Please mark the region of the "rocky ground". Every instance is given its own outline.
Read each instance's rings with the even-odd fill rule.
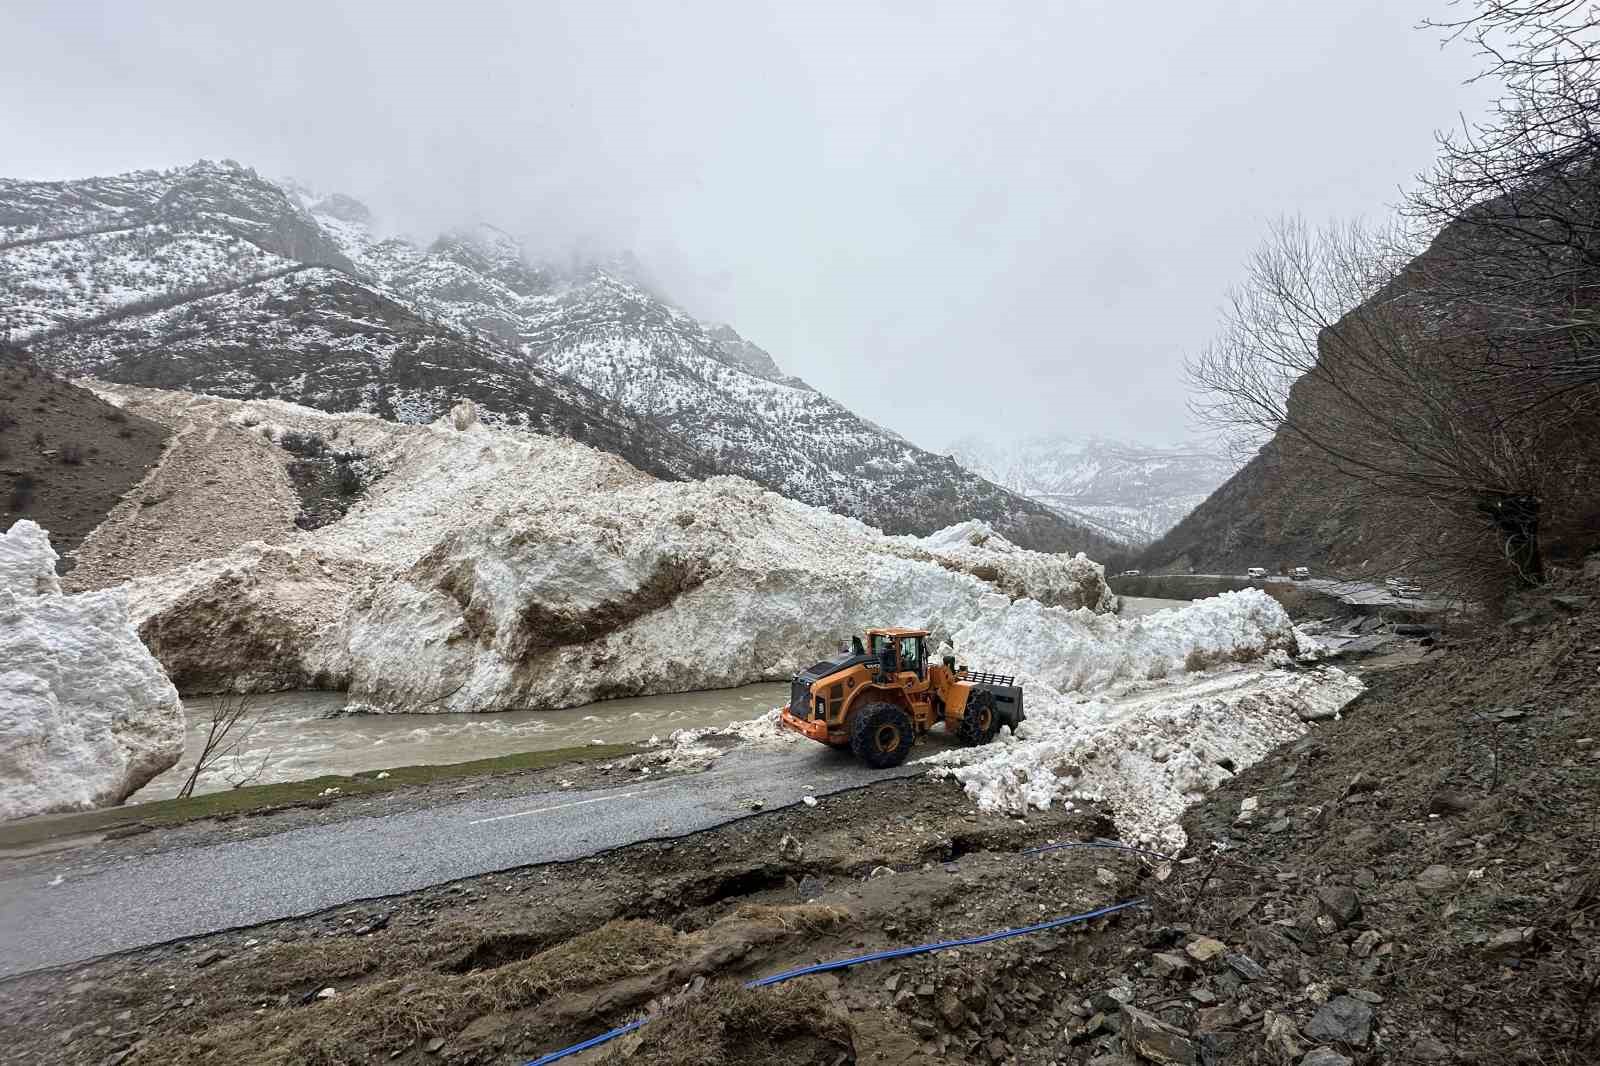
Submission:
[[[1154,906],[1147,921],[1119,926],[1125,956],[1090,977],[1089,1018],[1065,1061],[1281,1063],[1586,1063],[1600,1060],[1600,876],[1592,862],[1600,837],[1600,624],[1592,578],[1587,589],[1560,594],[1546,621],[1448,642],[1414,668],[1370,674],[1371,689],[1334,721],[1242,773],[1190,810],[1184,824],[1202,862],[1179,866],[1169,881],[1145,885]]]
[[[80,544],[159,459],[168,431],[162,425],[124,411],[13,354],[0,349],[0,531],[10,528],[16,519],[30,518],[51,530],[65,569],[70,569]]]

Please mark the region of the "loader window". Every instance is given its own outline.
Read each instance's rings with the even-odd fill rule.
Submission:
[[[900,669],[914,671],[920,677],[924,675],[924,639],[920,637],[901,637],[899,651]]]

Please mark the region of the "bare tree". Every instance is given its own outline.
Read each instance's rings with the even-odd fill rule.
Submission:
[[[1568,490],[1555,477],[1571,478],[1561,459],[1572,452],[1573,426],[1591,417],[1590,397],[1575,394],[1532,413],[1522,396],[1495,384],[1484,368],[1492,352],[1483,337],[1497,335],[1479,305],[1460,301],[1460,288],[1445,281],[1472,277],[1483,263],[1446,233],[1426,248],[1405,230],[1341,226],[1315,231],[1298,219],[1279,222],[1247,265],[1245,280],[1232,292],[1217,339],[1188,364],[1189,377],[1201,392],[1195,412],[1248,451],[1271,439],[1271,457],[1297,481],[1284,487],[1285,498],[1315,496],[1321,508],[1385,517],[1391,564],[1426,573],[1453,590],[1478,592],[1485,575],[1504,574],[1525,585],[1543,580],[1540,530],[1545,501]]]
[[[270,751],[251,767],[244,759],[249,738],[259,722],[259,715],[252,714],[251,698],[247,695],[225,694],[214,699],[205,742],[192,770],[178,794],[178,799],[191,796],[201,775],[217,766],[224,759],[231,760],[230,782],[235,789],[259,777],[266,765]]]
[[[1452,42],[1470,42],[1485,62],[1479,78],[1499,80],[1505,88],[1486,120],[1442,135],[1438,159],[1406,202],[1408,215],[1432,227],[1451,226],[1480,266],[1470,277],[1452,279],[1455,299],[1478,306],[1485,326],[1483,376],[1533,410],[1600,385],[1600,111],[1600,9],[1590,0],[1478,0],[1470,5],[1458,4],[1460,18],[1426,22]]]
[[[1347,510],[1386,515],[1392,534],[1408,538],[1408,564],[1475,590],[1497,573],[1529,585],[1544,577],[1547,544],[1572,553],[1600,532],[1600,256],[1600,6],[1589,0],[1474,0],[1453,5],[1459,17],[1425,22],[1452,42],[1469,42],[1485,60],[1481,76],[1505,87],[1488,120],[1442,135],[1438,160],[1403,205],[1402,219],[1409,230],[1336,228],[1314,233],[1301,222],[1281,223],[1251,262],[1216,342],[1190,364],[1190,375],[1205,393],[1198,410],[1248,451],[1272,439],[1266,454],[1284,472],[1323,467],[1331,473],[1315,485]]]

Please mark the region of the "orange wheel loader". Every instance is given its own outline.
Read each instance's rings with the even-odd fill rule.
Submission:
[[[902,628],[868,629],[863,640],[853,637],[851,650],[801,671],[792,680],[790,701],[779,719],[785,727],[831,747],[848,748],[870,768],[888,768],[904,763],[917,737],[942,722],[947,733],[970,745],[989,743],[1004,725],[1014,733],[1024,719],[1022,690],[1011,677],[957,668],[952,655],[935,664],[928,661],[928,631]]]

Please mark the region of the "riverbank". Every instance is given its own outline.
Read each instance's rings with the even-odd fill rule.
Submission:
[[[229,790],[246,774],[253,786],[324,777],[359,776],[401,766],[446,765],[596,745],[633,745],[683,729],[699,729],[755,717],[786,701],[788,689],[783,684],[764,683],[725,689],[609,700],[561,710],[447,714],[347,714],[345,694],[334,692],[287,692],[248,696],[239,747],[199,777],[196,794]],[[175,797],[202,752],[218,696],[186,698],[186,750],[183,760],[130,797],[133,805]]]
[[[519,753],[459,763],[410,765],[352,775],[326,775],[314,778],[205,793],[181,799],[173,798],[81,812],[46,815],[0,823],[0,862],[33,855],[71,845],[123,839],[158,829],[172,829],[196,822],[227,822],[245,815],[262,815],[292,811],[322,811],[339,804],[375,795],[416,790],[411,802],[423,805],[433,802],[435,789],[472,778],[512,777],[516,788],[537,787],[540,775],[559,770],[562,780],[591,780],[591,766],[641,752],[632,744],[600,745]]]

